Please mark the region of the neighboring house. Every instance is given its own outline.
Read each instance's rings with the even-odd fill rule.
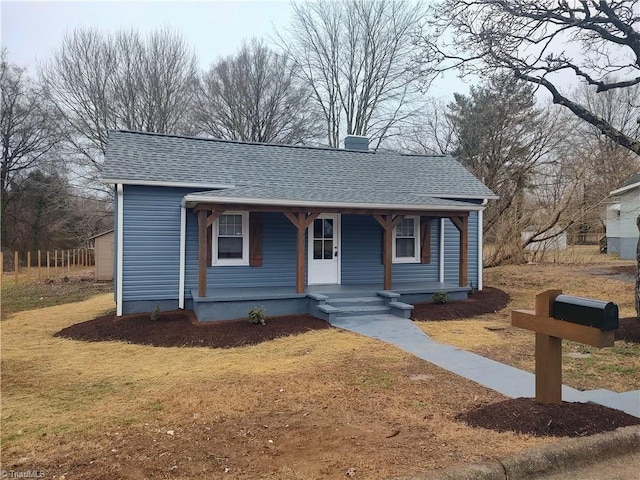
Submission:
[[[607,254],[619,254],[621,259],[635,259],[639,234],[635,219],[640,215],[640,173],[633,175],[618,188],[610,193],[606,213]]]
[[[533,251],[537,252],[541,251],[558,250],[566,250],[567,246],[567,234],[561,227],[555,226],[540,235],[536,238],[543,238],[546,240],[534,241],[526,245],[525,249],[528,251]],[[521,239],[523,243],[527,241],[533,237],[536,231],[532,226],[521,233]]]
[[[344,149],[250,143],[112,130],[109,137],[103,169],[103,182],[115,185],[115,292],[118,314],[181,308],[193,309],[200,320],[216,320],[246,317],[249,308],[264,307],[267,315],[307,312],[323,318],[356,311],[378,313],[388,310],[408,317],[412,302],[430,300],[434,292],[447,291],[450,298],[465,298],[470,288],[482,288],[482,213],[487,201],[497,196],[450,156],[426,156],[370,151],[365,137],[347,137]]]
[[[100,233],[90,238],[93,243],[94,251],[96,279],[98,281],[113,281],[114,265],[114,231],[112,228],[111,230]]]

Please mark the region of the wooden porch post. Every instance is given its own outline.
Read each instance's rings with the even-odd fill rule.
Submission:
[[[209,229],[215,220],[219,218],[224,212],[223,210],[212,211],[210,215],[207,210],[197,210],[198,226],[198,296],[202,297],[206,296],[207,290],[207,271],[209,250],[208,233]]]
[[[374,217],[382,227],[384,231],[384,241],[383,264],[384,268],[383,279],[383,286],[384,290],[391,290],[392,286],[392,252],[393,230],[400,222],[405,217],[401,215],[394,216],[390,214],[383,215],[375,214]]]
[[[206,279],[207,270],[207,213],[204,209],[197,212],[198,224],[198,297],[205,297],[207,290],[207,277]]]
[[[453,224],[458,230],[460,235],[459,248],[459,286],[466,287],[468,282],[467,274],[468,268],[468,216],[462,216],[458,217],[449,217]]]
[[[291,212],[284,212],[285,215],[297,229],[297,243],[296,266],[296,293],[304,293],[305,285],[304,286],[305,268],[305,234],[307,227],[321,214],[319,213],[308,214],[304,212],[293,213]]]

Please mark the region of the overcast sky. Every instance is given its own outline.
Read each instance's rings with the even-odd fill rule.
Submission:
[[[49,1],[1,1],[2,26],[2,46],[8,49],[10,59],[17,64],[33,66],[38,61],[46,60],[61,41],[65,33],[79,27],[94,27],[108,33],[123,28],[134,28],[142,32],[148,32],[159,28],[168,27],[181,33],[196,52],[202,67],[208,67],[218,56],[231,54],[237,50],[244,38],[268,36],[275,28],[288,25],[290,14],[290,4],[284,0],[252,1],[165,1],[69,1],[65,2]]]
[[[195,52],[204,70],[219,57],[234,53],[240,46],[243,40],[253,36],[267,38],[277,29],[281,30],[289,24],[291,12],[290,0],[230,0],[184,1],[86,1],[1,1],[0,6],[1,19],[2,47],[8,50],[10,62],[27,67],[34,75],[36,64],[47,60],[60,43],[65,33],[79,27],[93,27],[105,32],[116,31],[122,28],[134,28],[142,32],[148,32],[159,28],[168,27],[181,33]],[[436,82],[430,95],[451,98],[453,92],[466,92],[469,87],[452,76],[445,81]]]

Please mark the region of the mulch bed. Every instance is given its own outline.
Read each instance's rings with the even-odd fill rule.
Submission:
[[[505,292],[496,288],[490,287],[486,287],[481,291],[475,292],[469,296],[467,300],[463,301],[453,301],[442,304],[426,303],[420,303],[415,305],[412,314],[412,319],[419,320],[438,321],[464,318],[468,318],[498,311],[506,307],[511,297]]]
[[[486,405],[475,406],[468,410],[457,415],[456,419],[475,427],[479,427],[501,432],[512,431],[519,433],[537,436],[570,437],[580,437],[614,430],[620,427],[640,425],[640,418],[600,405],[592,403],[583,403],[563,402],[559,404],[543,404],[529,398],[517,398]]]
[[[629,342],[636,343],[640,344],[640,319],[633,317],[628,317],[619,319],[619,328],[615,332],[615,340],[621,340]]]
[[[309,315],[293,315],[269,318],[266,325],[253,325],[246,319],[201,323],[197,322],[190,311],[179,310],[161,313],[158,320],[152,321],[149,314],[137,314],[118,317],[112,314],[70,326],[58,332],[53,336],[93,342],[116,340],[130,343],[163,347],[200,347],[225,348],[254,345],[280,337],[304,333],[309,331],[330,328],[328,323]]]

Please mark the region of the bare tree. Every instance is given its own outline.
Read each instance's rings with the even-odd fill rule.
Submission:
[[[0,165],[0,194],[1,198],[0,217],[0,244],[4,246],[13,243],[14,238],[9,235],[7,218],[9,206],[18,199],[22,183],[32,171],[53,157],[53,151],[60,141],[60,133],[56,128],[56,120],[46,108],[33,84],[22,69],[8,61],[6,51],[1,52],[0,69],[0,90],[1,94],[0,133],[2,144],[2,157]]]
[[[563,156],[564,172],[573,178],[579,170],[583,172],[572,209],[582,212],[572,231],[579,240],[585,240],[585,234],[591,231],[603,231],[604,226],[603,211],[603,202],[610,192],[615,189],[634,172],[640,171],[640,157],[602,134],[593,126],[567,113],[566,121],[572,123],[566,141],[569,147]],[[583,84],[573,95],[591,111],[625,134],[631,136],[637,136],[640,125],[636,120],[640,115],[640,104],[635,104],[640,97],[640,85],[627,88],[610,90],[599,94]]]
[[[245,42],[238,53],[218,60],[203,76],[196,96],[194,122],[198,130],[214,137],[235,140],[293,144],[304,143],[318,136],[317,114],[310,106],[310,89],[298,80],[295,67],[285,55],[277,54],[263,43],[253,38],[250,44]]]
[[[447,102],[442,99],[429,99],[422,110],[414,116],[398,141],[401,150],[421,154],[447,154],[452,152],[455,148],[454,141],[455,143],[454,127],[451,122],[451,118],[447,113]]]
[[[40,76],[46,96],[54,105],[68,129],[65,139],[76,159],[89,166],[89,172],[93,177],[99,173],[109,129],[125,129],[171,133],[188,133],[189,127],[185,120],[190,109],[197,78],[196,59],[181,36],[166,30],[156,31],[145,38],[135,31],[122,31],[114,35],[105,36],[96,30],[79,29],[66,36],[50,62],[40,68]]]
[[[571,75],[598,93],[627,89],[640,84],[640,0],[585,0],[580,2],[532,0],[445,0],[433,6],[429,24],[432,29],[420,40],[429,69],[434,68],[429,60],[436,59],[441,70],[452,68],[461,69],[465,72],[494,73],[496,69],[507,70],[520,79],[542,87],[550,93],[554,103],[564,106],[576,116],[591,125],[614,142],[640,155],[640,140],[637,134],[626,133],[597,114],[588,104],[584,104],[565,87],[567,75]]]
[[[534,234],[538,236],[553,229],[560,218],[558,214],[553,222],[533,218],[528,211],[532,202],[529,197],[536,189],[546,165],[554,161],[553,152],[562,139],[561,126],[553,112],[536,107],[532,86],[505,75],[493,77],[481,86],[471,88],[470,95],[454,94],[455,100],[448,106],[447,115],[454,148],[452,152],[464,165],[499,196],[498,200],[490,203],[487,207],[484,224],[487,241],[496,247],[486,260],[488,267],[505,262],[516,262],[522,260],[524,246],[520,240],[520,233],[527,227],[534,227]]]
[[[377,149],[384,139],[397,134],[399,129],[411,116],[417,108],[418,75],[409,67],[413,50],[412,39],[419,29],[423,13],[420,3],[410,3],[397,0],[348,0],[341,2],[317,2],[293,4],[293,16],[291,26],[287,32],[278,36],[278,41],[299,68],[301,76],[312,89],[313,97],[321,109],[329,146],[338,147],[342,134],[368,135]]]
[[[599,94],[607,91],[628,89],[640,84],[640,0],[582,0],[578,2],[535,0],[445,0],[433,5],[429,32],[419,42],[424,48],[425,64],[429,73],[434,67],[432,60],[438,63],[438,70],[454,68],[469,72],[493,72],[497,69],[509,70],[515,77],[544,88],[551,96],[554,103],[561,105],[578,118],[592,125],[607,138],[640,156],[640,139],[637,134],[625,133],[576,98],[563,85],[563,76],[570,75]],[[637,274],[640,285],[640,269]],[[637,106],[638,98],[632,101]]]

